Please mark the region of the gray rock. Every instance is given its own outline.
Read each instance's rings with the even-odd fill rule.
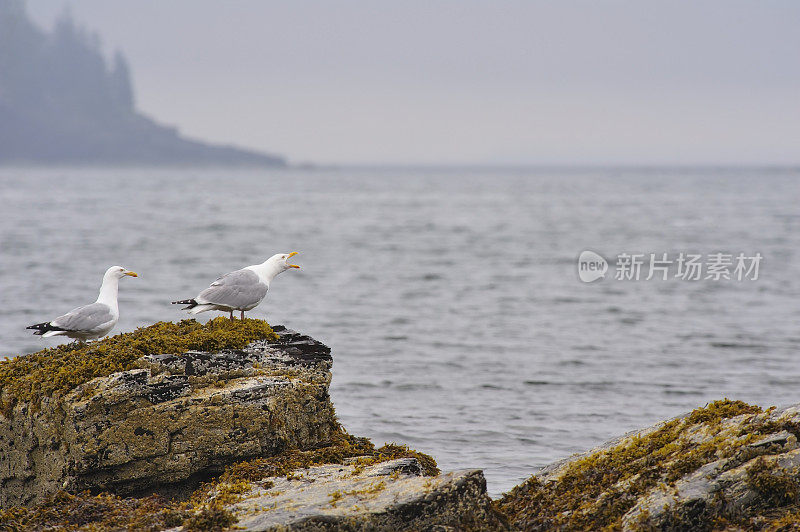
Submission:
[[[512,525],[525,530],[575,529],[672,530],[706,530],[742,527],[749,529],[775,529],[797,520],[794,512],[800,502],[800,450],[797,445],[800,432],[800,404],[782,410],[770,409],[762,411],[729,401],[720,401],[708,407],[622,436],[591,450],[542,468],[532,479],[504,496],[498,503]]]
[[[785,430],[763,436],[747,446],[743,451],[732,457],[713,461],[682,477],[670,485],[660,485],[639,499],[634,507],[623,517],[623,529],[632,531],[647,528],[670,530],[704,529],[713,515],[741,515],[752,514],[754,508],[765,505],[764,496],[750,483],[748,472],[761,459],[771,474],[800,480],[800,451],[797,447],[797,437]],[[725,432],[735,432],[739,422],[747,416],[741,416],[725,421],[717,431],[700,432],[695,436],[698,444]],[[770,421],[800,421],[796,407],[780,411],[766,412],[759,415]]]
[[[245,349],[215,353],[188,352],[182,355],[159,355],[140,358],[140,368],[91,380],[62,397],[45,398],[38,409],[27,403],[18,403],[9,419],[0,415],[0,506],[36,504],[58,489],[105,491],[131,495],[188,490],[208,476],[222,471],[227,464],[251,458],[274,455],[289,447],[306,448],[328,440],[339,427],[328,394],[332,361],[329,348],[310,338],[278,326],[281,344],[255,343]]]
[[[290,478],[274,477],[264,479],[230,508],[238,518],[237,527],[251,531],[320,531],[324,530],[375,531],[479,529],[484,530],[501,530],[505,527],[495,516],[486,492],[485,480],[480,470],[455,471],[432,477],[422,477],[422,468],[415,458],[404,458],[365,467],[350,465],[323,465],[297,471]]]

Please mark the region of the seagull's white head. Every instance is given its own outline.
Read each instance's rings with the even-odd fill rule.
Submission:
[[[293,252],[289,253],[281,253],[274,255],[267,260],[267,262],[275,265],[279,273],[287,270],[293,268],[298,268],[299,270],[300,266],[293,264],[289,264],[288,261],[290,258],[298,254],[298,252]]]
[[[112,266],[104,273],[104,278],[113,278],[120,279],[125,276],[138,277],[138,273],[128,270],[121,266]]]

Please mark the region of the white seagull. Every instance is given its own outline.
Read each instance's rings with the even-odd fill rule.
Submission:
[[[194,298],[171,302],[175,304],[183,304],[188,306],[182,308],[192,314],[213,310],[217,310],[231,313],[229,318],[233,320],[233,311],[238,309],[241,313],[241,319],[244,319],[244,312],[252,309],[259,305],[268,292],[270,284],[277,275],[291,268],[300,268],[300,266],[287,263],[288,259],[299,253],[291,252],[274,255],[261,264],[249,266],[226,274],[220,277]]]
[[[138,277],[137,273],[128,270],[120,266],[112,266],[105,272],[99,294],[95,303],[79,307],[51,321],[40,323],[26,328],[35,330],[34,335],[40,335],[44,337],[59,336],[65,336],[82,341],[99,338],[109,333],[117,323],[119,318],[118,301],[118,281],[125,276]]]

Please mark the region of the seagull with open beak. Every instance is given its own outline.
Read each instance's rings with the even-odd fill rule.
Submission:
[[[241,319],[244,319],[244,312],[252,309],[259,305],[266,295],[273,280],[277,275],[287,270],[301,267],[291,263],[287,260],[299,253],[297,252],[276,254],[260,264],[249,266],[226,274],[220,277],[193,299],[177,300],[172,303],[188,305],[182,309],[192,314],[212,310],[218,310],[230,313],[229,317],[233,320],[233,311],[238,310],[241,314]]]

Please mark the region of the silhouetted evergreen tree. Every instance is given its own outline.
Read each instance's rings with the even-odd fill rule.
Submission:
[[[128,64],[126,59],[118,49],[114,56],[114,60],[110,78],[111,86],[111,90],[117,104],[123,108],[131,110],[134,108],[134,100]]]

